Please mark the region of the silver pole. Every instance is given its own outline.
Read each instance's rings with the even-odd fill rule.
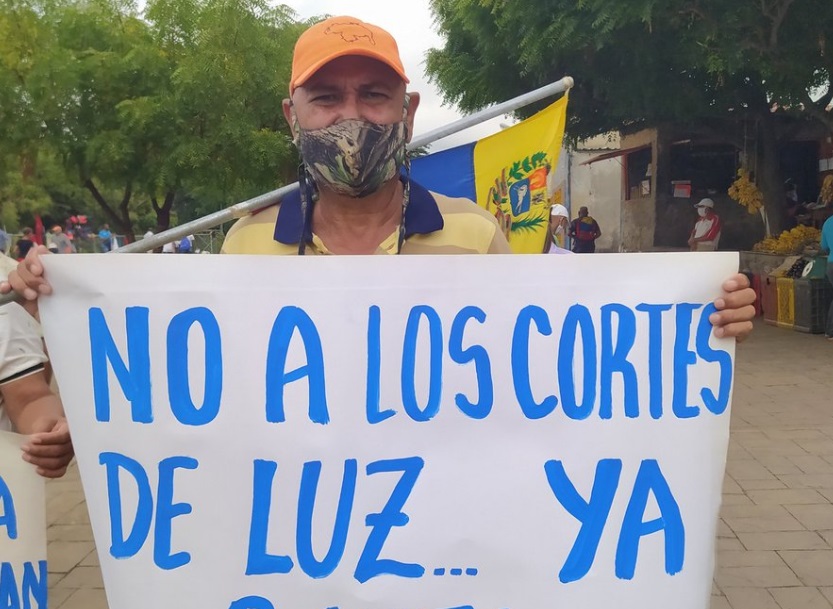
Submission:
[[[486,121],[497,116],[503,115],[540,100],[567,91],[575,85],[572,77],[567,76],[555,82],[512,99],[497,105],[484,109],[445,126],[440,127],[420,136],[415,137],[409,145],[409,149],[420,147]]]
[[[573,209],[572,202],[572,154],[569,148],[565,150],[567,157],[567,169],[566,198],[568,214],[568,227],[566,232],[567,234],[564,241],[565,243],[566,249],[572,250],[572,237],[568,236],[570,232],[569,228],[573,219],[572,210]]]
[[[115,249],[111,253],[137,253],[151,251],[169,242],[178,240],[198,231],[211,228],[256,212],[277,203],[283,198],[297,189],[299,184],[293,183],[234,205],[225,209]],[[412,149],[424,146],[493,118],[513,111],[540,100],[567,91],[575,85],[572,77],[566,76],[560,80],[502,103],[482,110],[444,126],[414,138],[407,147]],[[12,292],[5,295],[0,295],[0,305],[16,300],[18,295]]]
[[[275,204],[283,198],[297,189],[299,184],[293,183],[253,198],[187,223],[172,228],[162,232],[123,246],[111,251],[118,253],[127,253],[148,252],[169,242],[178,240],[201,230],[213,228],[219,225],[245,216]]]

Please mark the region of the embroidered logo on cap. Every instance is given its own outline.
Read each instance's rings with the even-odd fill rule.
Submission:
[[[376,43],[372,32],[361,24],[353,22],[337,22],[327,27],[324,33],[327,35],[339,35],[345,43],[355,43],[362,39],[366,39],[370,44],[375,45]]]

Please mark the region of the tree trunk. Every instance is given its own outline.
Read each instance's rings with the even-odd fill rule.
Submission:
[[[132,183],[127,183],[123,196],[119,206],[119,210],[122,218],[122,223],[125,228],[125,234],[128,241],[129,242],[135,241],[135,237],[132,220],[129,214],[129,205],[132,195]]]
[[[165,198],[161,206],[155,196],[150,199],[157,218],[156,229],[157,233],[162,232],[170,228],[170,217],[173,204],[175,199],[176,193],[175,191],[169,191],[165,194]]]
[[[135,239],[133,230],[132,221],[129,215],[128,205],[132,195],[132,184],[127,184],[121,201],[118,210],[114,209],[107,201],[101,193],[91,178],[89,178],[83,181],[83,186],[88,190],[104,212],[109,221],[112,223],[116,233],[125,234],[129,243]]]
[[[764,198],[764,207],[766,211],[772,233],[775,237],[783,230],[786,220],[784,180],[781,171],[779,154],[778,139],[775,131],[776,127],[768,116],[762,116],[759,123],[758,134],[757,159],[756,164],[757,172],[756,176],[757,184]]]
[[[657,125],[656,156],[653,163],[651,191],[654,199],[656,223],[654,229],[653,246],[671,247],[685,244],[686,237],[682,228],[673,231],[672,227],[682,227],[681,221],[678,215],[681,205],[668,205],[667,194],[667,186],[671,184],[672,172],[672,162],[671,157],[672,145],[675,135],[672,125],[666,124]]]

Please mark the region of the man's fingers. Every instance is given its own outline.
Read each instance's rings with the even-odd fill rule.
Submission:
[[[737,273],[729,278],[723,285],[723,289],[727,292],[731,292],[747,288],[751,285],[748,277],[745,274]]]
[[[21,263],[16,270],[12,271],[9,275],[8,280],[14,290],[18,293],[23,295],[26,300],[36,300],[41,289],[41,285],[45,282],[42,278],[33,274],[26,266],[25,264]]]
[[[43,245],[38,245],[37,247],[30,250],[24,260],[28,265],[32,272],[39,275],[43,273],[43,269],[40,257],[42,255],[48,255],[52,253]]]
[[[744,321],[742,322],[736,322],[727,324],[723,326],[715,327],[714,334],[720,338],[736,338],[737,342],[741,342],[753,331],[753,323],[750,321]]]
[[[39,468],[35,471],[42,477],[52,479],[56,479],[60,478],[64,476],[68,468],[64,468],[60,470],[54,471],[47,471]]]
[[[71,444],[68,439],[63,442],[54,444],[30,444],[24,447],[24,453],[34,458],[49,457],[59,457],[67,454],[71,455],[73,451]]]
[[[736,338],[740,341],[744,340],[751,332],[753,328],[752,320],[755,314],[755,309],[753,305],[749,305],[738,308],[731,308],[713,313],[709,318],[714,326],[714,335],[719,338]]]
[[[43,245],[36,248],[32,248],[24,260],[18,264],[17,268],[9,274],[8,281],[10,287],[20,294],[27,300],[36,300],[39,294],[51,294],[51,288],[43,277],[43,266],[39,256],[49,252]]]
[[[726,293],[715,301],[715,307],[721,311],[725,310],[740,309],[754,304],[756,300],[756,295],[754,290],[750,288],[746,288],[735,291]]]
[[[751,322],[754,317],[756,311],[753,305],[747,305],[736,308],[730,308],[713,313],[709,318],[713,325],[718,326],[724,326],[731,323],[742,322]]]
[[[32,435],[30,439],[22,448],[23,452],[22,458],[36,467],[39,475],[48,478],[57,478],[63,476],[74,455],[74,450],[72,445],[68,426],[66,420],[60,419],[53,427],[52,431]]]
[[[67,472],[68,464],[55,468],[49,468],[37,467],[36,472],[41,476],[47,478],[53,479],[62,477]]]
[[[43,268],[38,256],[36,253],[30,252],[18,267],[18,270],[24,278],[40,278],[43,274]]]
[[[37,473],[43,477],[50,478],[58,478],[64,475],[74,455],[72,450],[71,445],[55,446],[36,447],[34,452],[24,450],[22,457],[25,461],[35,466]]]
[[[68,425],[65,419],[60,419],[51,431],[32,435],[29,441],[23,447],[24,453],[35,459],[45,457],[61,457],[67,455],[71,458],[73,454],[73,449]]]
[[[23,447],[24,454],[32,459],[49,458],[64,458],[71,459],[74,452],[68,426],[65,420],[62,419],[54,426],[52,431],[32,435],[29,441]]]
[[[54,470],[64,468],[71,462],[72,456],[70,455],[64,455],[59,457],[41,457],[25,459],[26,461],[39,468],[47,470]]]
[[[64,419],[60,419],[50,431],[33,434],[30,438],[29,445],[67,444],[70,442],[70,433],[67,423]]]

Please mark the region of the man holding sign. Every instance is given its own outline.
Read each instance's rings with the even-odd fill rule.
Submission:
[[[401,178],[400,167],[408,166],[405,146],[412,134],[420,94],[406,91],[407,78],[394,38],[384,29],[352,17],[333,17],[311,27],[299,38],[294,51],[289,99],[284,100],[283,109],[304,163],[300,178],[300,190],[279,204],[241,220],[230,230],[222,249],[227,254],[450,254],[511,253],[508,245],[493,216],[465,199],[453,199],[427,191],[407,176]],[[724,296],[715,302],[717,310],[712,317],[716,337],[744,337],[751,331],[755,296],[745,275],[737,274],[723,284]],[[30,302],[51,291],[38,258],[46,248],[36,248],[0,288],[2,294],[14,289]]]
[[[115,607],[358,609],[528,609],[545,606],[622,607],[702,607],[709,594],[717,507],[725,460],[735,341],[750,331],[754,295],[744,277],[733,275],[719,291],[713,280],[738,268],[731,254],[678,258],[682,280],[657,281],[668,264],[663,255],[564,258],[561,287],[526,278],[548,277],[555,261],[551,257],[366,257],[323,260],[222,257],[218,259],[91,256],[80,263],[31,254],[10,280],[30,304],[53,289],[44,281],[43,262],[49,266],[56,296],[43,301],[44,323],[70,412],[110,604]],[[314,26],[297,42],[286,112],[305,164],[299,196],[237,223],[225,242],[226,253],[287,254],[509,253],[493,218],[471,203],[434,195],[399,174],[419,97],[405,94],[407,79],[389,33],[344,16]],[[153,291],[180,276],[189,280],[175,292]]]

